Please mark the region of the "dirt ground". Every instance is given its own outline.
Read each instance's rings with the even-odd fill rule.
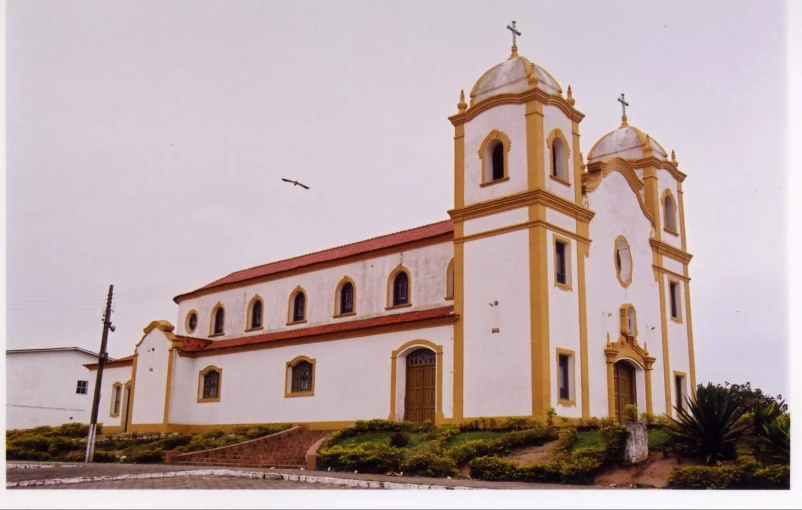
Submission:
[[[614,483],[617,487],[628,486],[632,484],[643,484],[658,488],[665,488],[672,469],[677,466],[677,460],[674,458],[664,458],[662,453],[658,452],[650,454],[646,462],[637,466],[627,467],[614,467],[608,469],[596,478],[594,485],[608,487]]]
[[[556,444],[556,440],[543,445],[527,447],[513,450],[506,458],[520,465],[529,465],[535,463],[549,460],[552,456],[552,449]]]

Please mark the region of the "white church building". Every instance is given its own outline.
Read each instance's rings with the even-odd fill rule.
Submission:
[[[318,429],[337,429],[367,419],[456,422],[478,417],[542,417],[551,407],[563,418],[619,417],[625,405],[635,404],[640,412],[667,413],[696,387],[694,356],[682,182],[685,178],[673,153],[623,118],[620,126],[598,140],[583,158],[579,126],[585,115],[576,109],[570,86],[565,91],[551,73],[519,55],[514,45],[511,56],[482,75],[449,119],[454,127],[454,204],[444,221],[232,273],[196,290],[177,295],[177,321],[155,321],[148,325],[132,356],[105,365],[99,416],[107,431],[192,431],[231,425],[283,422],[305,424]]]

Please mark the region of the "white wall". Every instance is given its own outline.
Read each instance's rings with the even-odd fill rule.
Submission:
[[[411,340],[424,339],[443,347],[443,410],[446,418],[453,416],[453,325],[400,332],[395,332],[349,339],[270,348],[245,352],[192,358],[179,356],[174,363],[174,391],[171,398],[170,422],[181,424],[221,424],[244,423],[345,421],[380,418],[387,419],[390,412],[390,373],[392,352]],[[315,359],[314,396],[285,398],[286,363],[301,355]],[[210,364],[222,369],[220,402],[197,402],[199,372]],[[137,378],[135,417],[142,395]],[[397,410],[400,418],[403,413],[403,406]],[[405,366],[399,366],[398,371],[405,371]]]
[[[464,197],[465,205],[500,197],[527,190],[526,139],[526,126],[525,105],[500,105],[483,112],[466,123],[464,129],[465,136],[464,147]],[[511,143],[508,155],[508,181],[482,187],[482,162],[479,156],[479,148],[489,133],[497,128],[509,137]]]
[[[656,358],[652,374],[653,404],[655,414],[662,414],[665,410],[665,400],[659,288],[652,267],[652,254],[649,242],[651,225],[639,206],[636,195],[619,172],[613,171],[605,178],[596,190],[588,194],[589,207],[597,213],[590,224],[591,247],[586,266],[590,396],[591,400],[591,415],[600,417],[608,414],[606,359],[604,352],[608,332],[613,343],[620,337],[619,308],[626,303],[634,304],[637,312],[638,341],[641,346],[647,345],[650,355]],[[614,242],[618,235],[624,235],[629,243],[633,261],[632,283],[626,288],[622,287],[617,278],[614,255]],[[645,411],[645,394],[641,395],[642,380],[638,379],[638,407],[641,412]]]
[[[335,322],[363,319],[374,316],[449,305],[453,302],[446,300],[446,269],[453,256],[453,244],[450,240],[439,244],[377,257],[277,279],[193,298],[180,302],[176,334],[187,334],[185,327],[186,314],[193,309],[197,310],[199,319],[197,330],[190,336],[208,338],[212,309],[219,300],[225,306],[225,335],[213,337],[218,340],[259,334],[291,328],[307,327]],[[389,275],[400,263],[411,272],[412,307],[386,311]],[[356,315],[334,319],[336,287],[346,275],[355,281]],[[299,284],[306,292],[307,321],[304,325],[287,326],[289,297]],[[246,308],[255,294],[262,297],[264,304],[264,327],[260,330],[246,332]]]
[[[483,416],[519,416],[532,414],[531,397],[531,335],[529,243],[529,230],[523,229],[500,235],[468,241],[464,245],[464,281],[465,288],[463,317],[464,345],[464,417],[469,418]],[[492,333],[492,328],[499,328],[499,333]],[[496,301],[499,305],[489,306]]]
[[[89,423],[94,392],[95,372],[90,372],[83,364],[97,362],[97,358],[78,351],[45,351],[47,352],[6,353],[6,429],[28,428],[46,425],[54,426],[66,423]],[[88,389],[86,394],[76,394],[78,380],[88,381]]]
[[[166,391],[169,340],[162,331],[156,328],[147,334],[136,349],[138,356],[134,391],[135,401],[132,412],[131,424],[147,424],[162,423],[164,416],[164,406]]]

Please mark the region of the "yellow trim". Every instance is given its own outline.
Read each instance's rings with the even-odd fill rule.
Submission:
[[[598,161],[588,164],[587,169],[588,171],[582,175],[582,183],[583,193],[588,193],[597,189],[604,178],[614,171],[617,171],[623,175],[637,199],[640,207],[645,217],[651,222],[652,226],[656,226],[654,214],[648,210],[641,195],[641,191],[644,185],[640,180],[630,162],[621,158],[612,158],[601,161]]]
[[[650,239],[650,244],[653,251],[660,255],[664,255],[686,265],[690,262],[693,256],[684,250],[681,250],[664,242],[654,239]]]
[[[455,191],[454,195],[455,199],[454,209],[460,209],[464,207],[464,160],[465,156],[464,143],[464,124],[455,126],[454,149],[454,157],[455,179],[454,178]]]
[[[558,382],[557,404],[566,407],[576,407],[576,387],[575,383],[576,379],[576,373],[575,364],[576,356],[575,351],[560,348],[556,348],[556,370],[559,378],[559,359],[560,355],[564,355],[569,356],[570,365],[569,369],[571,378],[569,389],[569,397],[573,395],[573,398],[565,399],[560,398],[559,388],[559,384]]]
[[[671,417],[671,401],[670,372],[667,317],[666,300],[666,292],[665,277],[658,274],[658,278],[660,302],[661,326],[661,333],[663,357],[664,385],[666,404],[666,413]],[[656,255],[658,263],[662,264],[662,255]]]
[[[102,428],[102,434],[98,434],[104,436],[117,434],[121,433],[123,427],[119,426],[107,426],[104,424]]]
[[[628,303],[621,306],[620,311],[620,335],[629,335],[634,337],[638,337],[638,330],[637,311],[634,305]],[[634,313],[634,331],[629,331],[628,318],[628,311],[631,309]]]
[[[197,402],[199,403],[220,402],[222,391],[222,369],[213,365],[210,365],[199,372],[197,395]],[[218,378],[217,397],[203,398],[203,387],[204,377],[208,374],[213,371],[218,373]]]
[[[176,352],[175,347],[171,346],[167,352],[168,357],[167,374],[165,388],[165,393],[163,417],[163,424],[168,424],[169,420],[169,415],[172,385],[172,377],[174,358]]]
[[[289,297],[288,304],[288,312],[287,325],[293,325],[302,324],[307,321],[308,306],[308,302],[307,295],[306,291],[299,285],[292,291]],[[303,294],[304,298],[303,319],[298,321],[294,321],[294,305],[295,299],[299,292]]]
[[[187,334],[191,334],[194,333],[197,328],[199,322],[199,318],[198,313],[195,309],[192,309],[186,314],[185,319],[185,332],[186,330]],[[196,324],[195,328],[191,329],[189,327],[189,319],[193,313],[194,314],[196,315]]]
[[[477,202],[457,210],[447,211],[456,224],[463,221],[492,215],[501,212],[529,206],[544,205],[570,217],[589,222],[595,216],[594,212],[579,206],[567,199],[543,189],[537,189],[512,194],[499,198]],[[541,221],[546,221],[544,216]]]
[[[682,291],[681,286],[682,284],[678,280],[668,277],[669,283],[668,290],[669,288],[669,304],[671,304],[671,286],[676,284],[676,291],[674,295],[677,302],[675,307],[678,315],[675,317],[671,312],[671,307],[669,307],[669,316],[672,322],[682,324],[683,320],[682,307],[682,300],[680,292]]]
[[[120,412],[122,408],[123,402],[123,384],[119,382],[115,382],[112,386],[112,390],[111,395],[112,395],[111,402],[110,417],[115,418],[120,417]],[[119,388],[120,394],[120,409],[115,413],[114,411],[116,395],[116,390]]]
[[[147,424],[135,425],[133,432],[142,433],[165,432],[188,433],[200,433],[212,431],[217,431],[230,432],[236,429],[247,427],[253,427],[261,425],[265,423],[202,424],[183,424],[171,423],[166,426],[159,424]],[[316,422],[293,422],[292,425],[305,425],[309,430],[320,431],[333,431],[355,425],[355,421],[318,421]],[[104,433],[115,433],[114,427],[104,427]]]
[[[446,289],[445,300],[454,300],[454,275],[455,277],[454,268],[454,258],[452,258],[447,266],[446,271]]]
[[[685,395],[690,395],[689,388],[687,387],[688,383],[688,378],[686,373],[684,372],[674,370],[672,374],[673,374],[673,378],[672,383],[676,385],[676,377],[679,376],[683,377],[683,383],[685,387]],[[683,408],[686,404],[683,398],[682,404]]]
[[[574,182],[578,184],[575,187],[575,202],[578,206],[582,206],[583,202],[582,189],[581,185],[582,179],[582,174],[585,168],[584,158],[580,150],[580,143],[579,122],[575,120],[572,120],[572,132],[574,160]],[[572,97],[569,101],[573,101]]]
[[[246,315],[245,322],[246,326],[245,331],[249,331],[260,330],[264,328],[264,318],[265,306],[264,301],[259,294],[255,294],[249,302],[246,308]],[[260,320],[261,325],[255,328],[252,323],[252,308],[258,300],[262,304],[261,322]]]
[[[634,265],[631,247],[627,239],[623,236],[619,235],[615,240],[614,247],[613,261],[617,278],[622,287],[627,288],[631,284],[634,273]],[[623,280],[621,276],[621,271],[618,267],[617,261],[617,257],[619,249],[619,240],[623,240],[626,245],[629,261],[630,271],[629,278]]]
[[[463,420],[464,350],[464,322],[462,318],[464,307],[464,244],[454,241],[454,313],[458,318],[453,327],[454,334],[453,357],[453,420]],[[464,233],[464,224],[460,222],[454,225],[454,238],[462,237]]]
[[[505,177],[498,179],[480,183],[480,187],[482,188],[509,181],[509,176],[505,176]]]
[[[515,105],[522,104],[527,104],[531,102],[538,102],[542,105],[548,105],[555,106],[561,110],[571,119],[576,121],[580,121],[584,118],[584,114],[570,105],[568,101],[559,95],[553,95],[537,88],[531,88],[520,93],[507,93],[495,95],[490,97],[470,106],[466,111],[460,112],[449,117],[449,119],[454,126],[459,126],[473,119],[482,113],[500,105],[511,104]]]
[[[559,236],[556,234],[552,233],[553,246],[554,266],[553,279],[554,277],[554,286],[566,291],[572,291],[573,276],[572,273],[572,244],[570,239]],[[565,247],[565,269],[566,283],[561,283],[557,281],[557,243],[562,243]]]
[[[393,350],[391,354],[391,373],[390,396],[390,413],[388,419],[391,421],[397,421],[398,417],[396,405],[397,389],[397,359],[400,354],[411,347],[427,348],[435,352],[436,356],[436,396],[435,423],[439,424],[444,421],[443,404],[443,347],[427,340],[421,339],[417,339],[406,342],[397,349]]]
[[[683,275],[667,269],[663,267],[655,265],[653,266],[653,270],[658,273],[666,275],[677,281],[689,282],[690,278]]]
[[[581,381],[582,411],[582,417],[586,419],[590,418],[589,370],[588,335],[587,316],[585,268],[585,260],[589,255],[589,243],[581,242],[577,242],[578,295],[580,350]],[[577,233],[585,237],[589,236],[589,224],[578,220],[577,222]]]
[[[663,206],[663,230],[666,232],[675,236],[679,236],[679,232],[677,228],[678,221],[677,217],[678,208],[677,203],[670,189],[666,188],[663,193],[661,198],[661,202]],[[666,202],[669,198],[672,203],[674,212],[673,217],[674,227],[673,229],[669,227],[666,214]]]
[[[543,416],[550,405],[551,393],[550,389],[549,336],[549,294],[548,257],[546,252],[549,248],[547,229],[542,226],[529,228],[530,288],[531,341],[532,415],[537,416]],[[536,205],[529,208],[529,221],[544,221],[546,213],[545,206],[541,205]]]
[[[508,153],[511,147],[511,143],[509,137],[500,130],[494,129],[484,139],[480,145],[478,151],[478,156],[481,161],[481,185],[493,184],[503,180],[509,180],[508,161]],[[503,150],[503,176],[499,179],[492,179],[492,156],[491,151],[495,149],[495,143],[492,148],[488,146],[496,140],[501,143]]]
[[[218,301],[213,307],[210,316],[209,333],[209,337],[221,336],[225,335],[225,324],[226,314],[225,307],[222,303]],[[218,308],[223,310],[222,332],[218,333],[214,332],[215,319]]]
[[[526,103],[525,107],[527,155],[527,186],[528,190],[541,190],[545,189],[545,182],[543,154],[544,140],[544,121],[543,104],[537,101],[531,101]],[[477,203],[472,206],[476,207]]]
[[[387,290],[387,305],[385,309],[387,310],[412,306],[412,283],[411,272],[403,265],[399,264],[395,269],[393,269],[388,277]],[[401,272],[405,272],[407,275],[407,303],[398,305],[393,305],[394,289],[394,278]]]
[[[608,409],[609,417],[615,418],[614,367],[615,363],[625,358],[635,362],[644,370],[644,376],[646,400],[646,411],[651,413],[653,409],[652,384],[651,374],[656,358],[650,355],[645,344],[641,347],[634,336],[626,335],[622,335],[617,342],[611,344],[608,332],[606,346],[604,350],[607,364],[607,372],[608,386],[607,390],[608,398]]]
[[[138,364],[138,354],[135,353],[132,371],[132,378],[125,386],[129,386],[129,395],[130,403],[128,406],[126,417],[126,431],[130,431],[130,428],[133,422],[133,413],[135,402],[135,390],[136,376]]]
[[[337,285],[335,289],[334,310],[333,318],[346,317],[356,315],[357,307],[357,303],[356,299],[357,295],[357,288],[354,280],[347,276],[344,276]],[[352,286],[352,312],[340,313],[341,306],[341,292],[342,288],[345,283],[350,283]]]
[[[590,244],[591,240],[586,237],[577,234],[543,221],[538,220],[536,221],[529,221],[489,230],[473,234],[459,238],[455,236],[454,243],[461,243],[483,238],[499,235],[515,231],[537,227],[543,227],[552,232],[560,235],[566,238],[573,239],[579,242]]]
[[[695,356],[693,340],[692,323],[690,297],[689,282],[685,281],[685,297],[687,332],[687,338],[689,353],[689,365],[691,389],[691,394],[695,397],[696,390],[695,363]],[[684,272],[687,277],[688,269],[688,265],[684,264]]]
[[[570,178],[570,167],[571,169],[570,160],[571,150],[567,139],[563,133],[559,128],[554,128],[549,134],[547,140],[547,145],[549,153],[549,174],[552,179],[562,184],[570,186],[571,185]],[[554,141],[559,139],[563,145],[565,156],[564,166],[565,172],[565,177],[560,176],[555,174],[554,159],[552,154],[554,150]]]
[[[286,363],[285,376],[285,398],[302,397],[314,396],[315,392],[315,386],[317,377],[316,370],[316,360],[303,355],[301,355]],[[312,377],[312,387],[311,391],[299,392],[292,392],[292,369],[302,361],[305,361],[311,364],[312,368],[311,379]]]

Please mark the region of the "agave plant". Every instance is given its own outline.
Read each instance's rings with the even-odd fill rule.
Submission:
[[[771,448],[774,452],[772,456],[775,460],[786,462],[790,462],[790,412],[789,414],[781,415],[777,417],[771,422],[763,424],[759,435]]]
[[[711,465],[731,455],[734,450],[735,442],[746,434],[752,426],[749,422],[741,419],[745,411],[742,407],[731,404],[726,394],[718,387],[709,384],[705,387],[699,386],[695,400],[686,397],[686,405],[681,409],[676,408],[678,419],[670,418],[671,426],[665,431],[672,436],[675,443],[682,445],[684,452]]]

